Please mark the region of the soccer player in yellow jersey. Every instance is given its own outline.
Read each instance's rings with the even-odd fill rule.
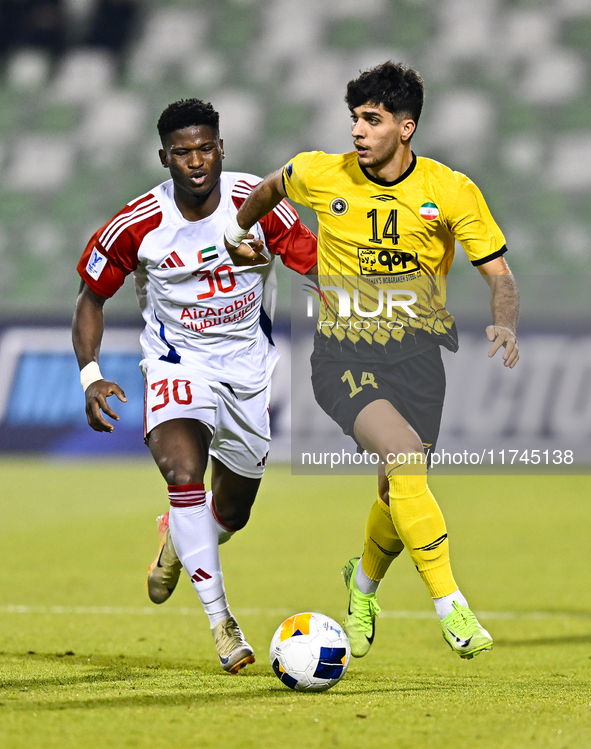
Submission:
[[[343,570],[350,598],[344,625],[355,657],[366,655],[373,641],[378,610],[376,591],[392,561],[406,548],[434,601],[446,642],[464,659],[492,648],[492,638],[473,615],[452,574],[445,521],[427,482],[428,451],[434,448],[438,435],[445,387],[440,345],[457,350],[455,323],[445,307],[445,279],[453,259],[456,239],[490,286],[493,324],[486,328],[491,357],[503,347],[504,366],[513,368],[519,359],[517,338],[518,288],[504,257],[506,243],[478,188],[464,175],[412,152],[411,143],[423,106],[423,81],[415,69],[388,62],[366,71],[348,84],[345,99],[352,116],[353,152],[340,155],[312,152],[302,153],[261,182],[242,205],[234,221],[226,228],[226,245],[237,266],[266,262],[244,240],[249,228],[286,196],[315,210],[319,220],[318,251],[319,280],[329,302],[321,311],[312,359],[312,382],[317,402],[362,449],[381,455],[385,474],[378,479],[378,497],[368,516],[363,557],[350,560]]]

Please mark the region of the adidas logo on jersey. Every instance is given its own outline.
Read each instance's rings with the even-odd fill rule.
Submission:
[[[163,262],[159,267],[163,269],[167,268],[184,267],[184,264],[178,255],[174,250]]]

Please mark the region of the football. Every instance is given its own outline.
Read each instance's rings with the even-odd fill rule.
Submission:
[[[342,626],[329,617],[320,613],[308,612],[294,615],[283,622],[276,631],[272,639],[270,649],[270,658],[273,669],[280,681],[288,687],[297,691],[324,691],[335,685],[346,673],[350,659],[350,644]]]

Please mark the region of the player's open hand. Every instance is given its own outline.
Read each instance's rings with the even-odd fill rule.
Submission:
[[[104,432],[113,432],[114,426],[105,420],[101,411],[114,420],[119,421],[119,417],[108,405],[107,398],[112,395],[116,395],[121,402],[128,402],[125,394],[118,384],[101,379],[94,382],[89,385],[85,392],[86,402],[86,411],[88,423],[95,431]]]
[[[515,334],[508,328],[500,326],[491,325],[486,328],[486,333],[487,337],[493,344],[488,353],[488,357],[493,357],[502,346],[506,349],[503,354],[504,366],[506,367],[513,368],[519,360],[519,345]]]
[[[248,234],[244,241],[237,246],[230,245],[225,239],[225,246],[235,266],[250,266],[265,265],[269,262],[268,258],[263,255],[264,243],[260,240],[256,240],[252,234]]]

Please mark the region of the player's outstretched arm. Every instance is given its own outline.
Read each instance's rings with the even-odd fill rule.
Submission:
[[[502,347],[506,348],[503,354],[504,366],[513,368],[519,360],[519,346],[516,334],[519,311],[519,293],[516,281],[505,259],[501,256],[479,266],[478,269],[487,282],[491,290],[491,310],[494,323],[486,328],[486,334],[489,341],[493,344],[488,354],[490,358]]]
[[[282,168],[269,175],[256,186],[240,208],[236,216],[230,223],[226,229],[224,236],[226,248],[234,264],[238,266],[245,266],[264,265],[269,261],[261,254],[263,244],[246,242],[251,227],[276,207],[286,195],[283,184]]]
[[[76,304],[73,320],[72,333],[73,345],[81,372],[81,382],[85,391],[87,420],[89,424],[96,432],[112,432],[115,427],[104,419],[101,411],[118,421],[119,417],[108,405],[107,398],[114,393],[123,403],[127,400],[123,390],[115,383],[103,379],[98,366],[99,353],[104,327],[103,305],[107,299],[98,295],[82,281]]]

